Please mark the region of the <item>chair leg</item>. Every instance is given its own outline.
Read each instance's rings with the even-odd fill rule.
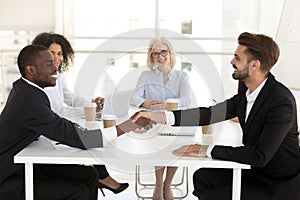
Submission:
[[[136,167],[135,174],[135,192],[138,198],[145,199],[152,199],[152,196],[142,196],[141,197],[140,192],[142,189],[146,189],[150,187],[154,187],[156,185],[152,183],[144,183],[141,181],[140,170],[140,166],[137,165]],[[189,187],[188,182],[188,167],[183,167],[181,180],[179,181],[181,182],[173,184],[171,185],[175,188],[179,188],[178,187],[184,184],[184,180],[186,179],[186,191],[182,196],[174,197],[174,199],[182,199],[188,196]],[[138,190],[139,186],[144,187]]]

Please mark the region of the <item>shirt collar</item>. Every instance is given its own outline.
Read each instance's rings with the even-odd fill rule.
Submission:
[[[246,92],[247,103],[248,102],[253,102],[255,101],[263,86],[265,85],[266,81],[268,78],[266,78],[251,94],[249,88]]]
[[[172,77],[175,72],[174,73],[173,67],[172,67],[168,74],[169,77]],[[156,69],[155,68],[155,73],[158,75],[162,76],[162,72],[160,70]]]
[[[29,84],[43,91],[44,93],[45,91],[45,90],[36,84],[30,81],[23,77],[20,77]]]

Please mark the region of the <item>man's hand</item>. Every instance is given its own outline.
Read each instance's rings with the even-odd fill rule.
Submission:
[[[166,116],[164,112],[150,112],[143,110],[141,111],[140,111],[134,114],[131,118],[133,123],[135,123],[141,118],[146,118],[152,121],[163,124],[166,124]]]
[[[175,155],[178,156],[201,157],[206,157],[206,153],[208,146],[204,145],[194,144],[190,144],[192,145],[185,145],[171,152]]]
[[[127,132],[133,131],[141,133],[144,132],[149,129],[153,127],[151,126],[156,123],[147,118],[141,117],[134,122],[133,123],[132,119],[127,120],[124,122],[116,126],[118,135],[119,136]]]

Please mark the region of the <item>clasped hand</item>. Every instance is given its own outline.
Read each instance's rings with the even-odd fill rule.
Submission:
[[[175,155],[180,156],[200,157],[206,157],[206,154],[208,147],[207,145],[191,144],[189,145],[185,145],[171,152]],[[148,119],[152,122],[164,124],[166,123],[166,116],[164,112],[151,112],[144,110],[143,110],[134,114],[131,118],[132,118],[132,122],[135,123],[142,118],[144,118]],[[152,127],[151,125],[150,129]]]
[[[145,108],[153,110],[162,110],[166,109],[166,102],[161,100],[145,100],[142,105]]]
[[[133,122],[132,118],[124,122],[119,125],[118,126],[119,131],[120,129],[123,133],[126,132],[133,131],[139,133],[143,133],[151,128],[152,128],[153,124],[155,124],[157,123],[149,119],[144,117],[140,117],[140,118]]]
[[[133,120],[131,121],[135,123],[138,119],[142,118],[146,118],[154,122],[162,124],[166,124],[166,117],[165,112],[151,112],[144,110],[137,112],[130,118]]]

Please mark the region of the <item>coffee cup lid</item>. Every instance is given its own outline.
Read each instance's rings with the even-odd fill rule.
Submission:
[[[117,119],[117,116],[112,114],[104,114],[103,117],[103,119],[109,120],[113,120]]]
[[[92,102],[85,102],[83,106],[84,107],[96,107],[96,104]]]
[[[173,103],[178,103],[178,99],[172,98],[168,99],[167,98],[166,102]]]

